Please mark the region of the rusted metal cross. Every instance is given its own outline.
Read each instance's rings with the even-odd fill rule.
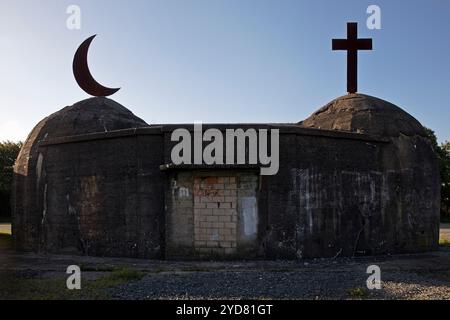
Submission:
[[[347,89],[348,93],[357,93],[357,75],[358,71],[357,67],[358,61],[358,50],[372,50],[372,39],[358,39],[357,23],[353,22],[349,22],[347,25],[347,39],[332,39],[332,50],[347,50]]]

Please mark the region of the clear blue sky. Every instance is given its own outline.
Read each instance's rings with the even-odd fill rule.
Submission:
[[[346,21],[359,21],[359,36],[374,38],[374,51],[359,53],[359,91],[385,99],[399,105],[437,133],[440,141],[450,140],[450,0],[390,1],[252,0],[192,0],[126,1],[0,0],[0,40],[1,52],[0,67],[0,139],[23,139],[38,121],[49,114],[88,97],[76,84],[71,69],[73,54],[80,43],[92,34],[99,34],[91,46],[89,61],[93,77],[106,86],[123,88],[113,98],[149,123],[224,122],[296,122],[302,120],[333,98],[346,93],[346,63],[345,52],[331,52],[331,39],[346,37]],[[66,10],[69,4],[79,5],[82,11],[82,30],[66,29]],[[381,6],[382,30],[368,30],[366,26],[367,8],[371,3]]]

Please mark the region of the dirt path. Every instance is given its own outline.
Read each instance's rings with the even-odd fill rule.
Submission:
[[[441,239],[445,239],[449,241],[450,241],[450,223],[445,223],[447,224],[441,224],[440,231],[440,237]]]
[[[1,223],[0,224],[0,234],[11,234],[11,224]]]

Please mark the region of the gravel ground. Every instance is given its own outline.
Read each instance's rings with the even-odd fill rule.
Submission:
[[[0,298],[5,281],[27,280],[36,281],[61,278],[63,282],[53,284],[53,297],[66,298],[65,278],[67,266],[75,264],[81,266],[83,283],[109,277],[113,270],[126,268],[141,272],[144,276],[140,280],[126,281],[121,284],[106,288],[106,297],[113,299],[344,299],[443,299],[450,300],[450,247],[442,246],[439,251],[430,253],[376,257],[321,259],[302,261],[276,261],[192,262],[162,261],[116,258],[83,257],[67,255],[47,255],[27,253],[16,253],[9,248],[0,246]],[[369,265],[378,265],[381,270],[382,290],[367,290],[366,281],[369,276],[366,272]],[[35,294],[39,299],[39,295],[48,291],[43,283],[44,290]],[[93,295],[85,297],[90,299]]]
[[[382,290],[368,290],[366,286],[367,277],[366,270],[368,261],[351,262],[346,260],[333,263],[326,260],[301,267],[297,267],[290,271],[284,271],[283,263],[279,262],[280,269],[268,270],[188,272],[164,272],[157,274],[150,274],[139,281],[120,286],[111,290],[112,297],[116,299],[283,299],[450,299],[450,276],[449,265],[446,270],[431,272],[421,270],[407,271],[392,271],[392,267],[380,265],[382,272]]]

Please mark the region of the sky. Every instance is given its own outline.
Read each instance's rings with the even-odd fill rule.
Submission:
[[[450,139],[450,0],[375,1],[353,0],[304,0],[133,0],[123,1],[101,0],[73,1],[57,0],[0,0],[0,140],[24,140],[37,122],[64,107],[90,97],[77,86],[72,73],[72,59],[77,48],[89,35],[98,34],[89,51],[89,67],[97,81],[108,87],[122,87],[112,98],[149,123],[190,123],[198,121],[206,123],[291,123],[301,121],[331,100],[346,93],[346,53],[331,51],[331,38],[346,38],[346,22],[358,21],[359,37],[373,39],[374,50],[359,52],[359,92],[379,97],[398,105],[436,133],[440,142]],[[381,30],[369,30],[366,25],[368,5],[378,5],[381,10]],[[67,29],[68,5],[77,5],[81,10],[81,29]]]

